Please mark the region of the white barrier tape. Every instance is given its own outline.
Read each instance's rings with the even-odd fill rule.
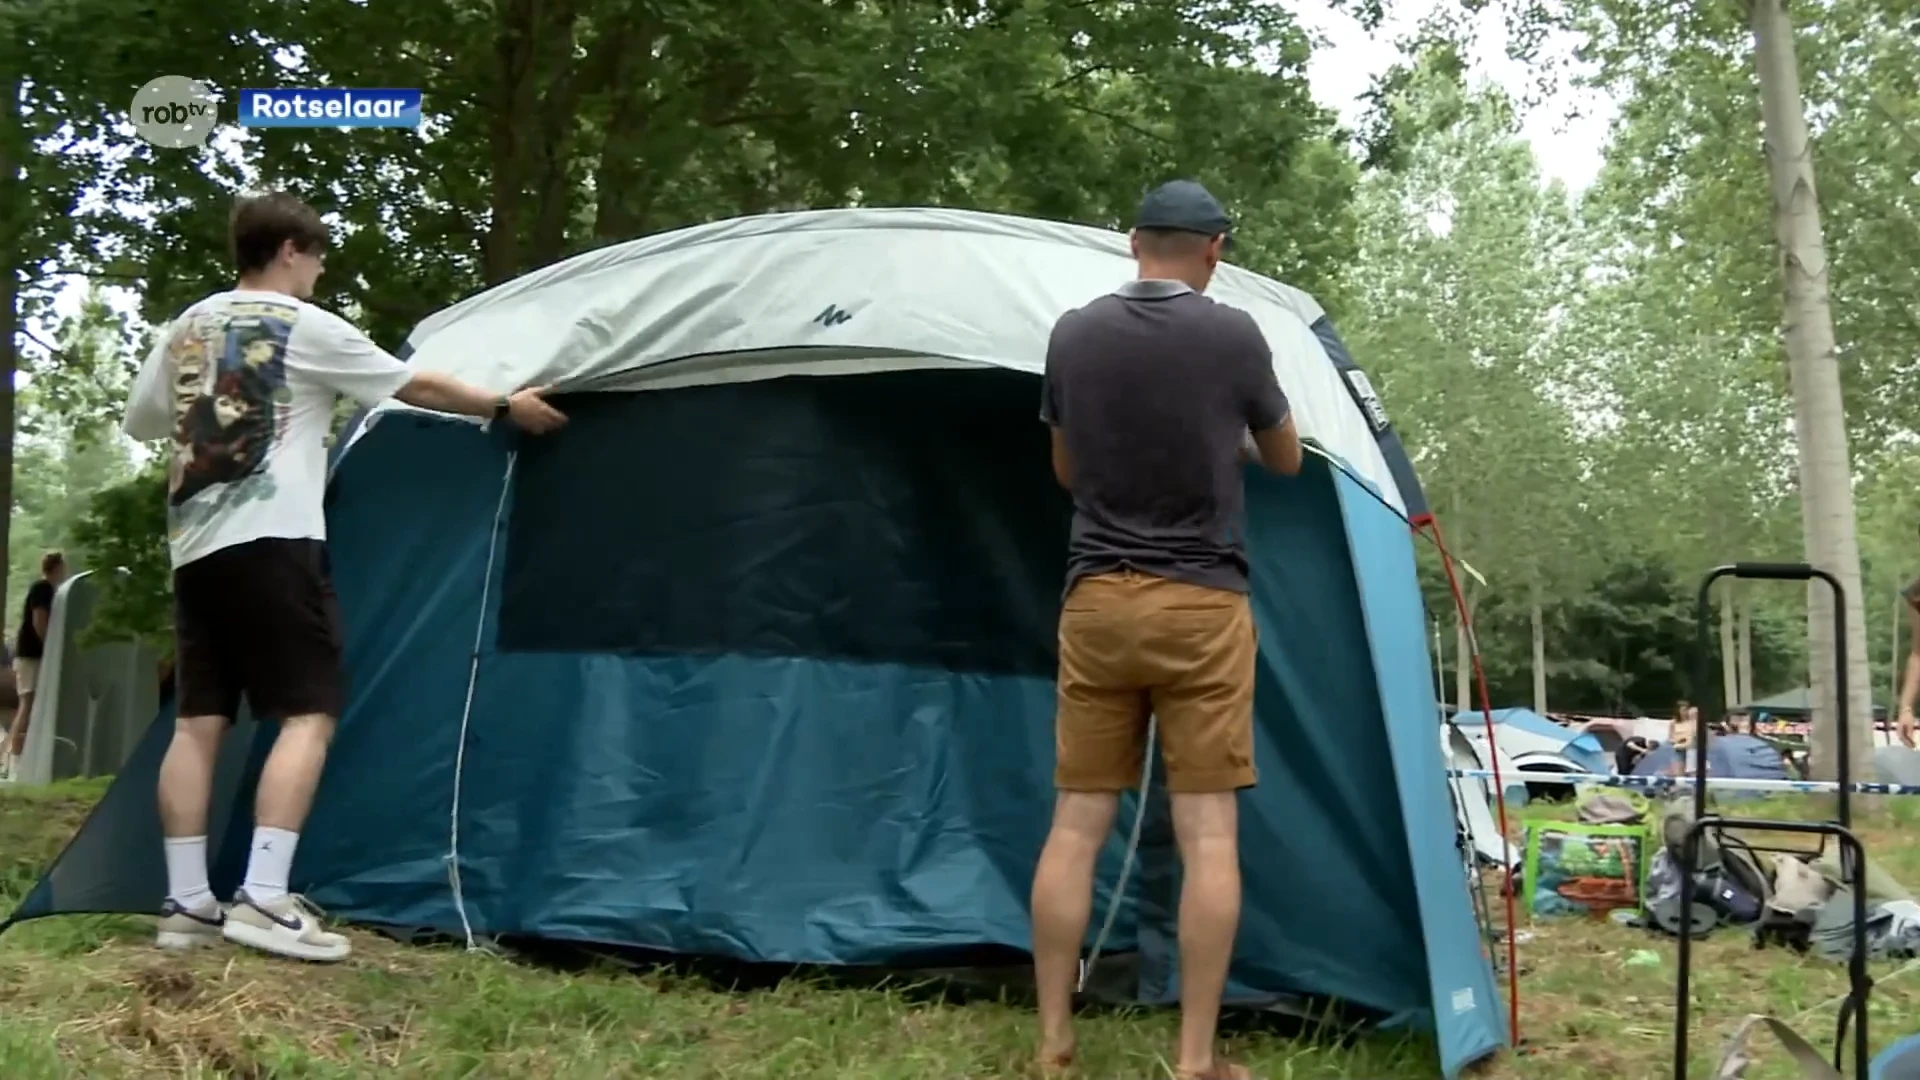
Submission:
[[[1666,791],[1678,789],[1690,790],[1696,785],[1694,776],[1634,776],[1509,770],[1502,772],[1501,779],[1508,783],[1575,785],[1589,784],[1612,787]],[[1711,777],[1707,781],[1708,789],[1804,794],[1836,794],[1842,786],[1834,782],[1725,778]],[[1857,782],[1847,785],[1847,791],[1856,794],[1879,795],[1920,795],[1920,785]],[[1448,769],[1448,776],[1456,779],[1495,780],[1494,773],[1489,770]]]

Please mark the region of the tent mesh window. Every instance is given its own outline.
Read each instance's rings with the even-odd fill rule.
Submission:
[[[915,371],[846,376],[808,376],[634,393],[582,393],[559,402],[571,419],[563,434],[524,442],[516,472],[504,557],[498,645],[502,651],[643,654],[738,654],[895,663],[957,671],[1051,677],[1071,506],[1050,475],[1047,432],[1038,420],[1039,384],[1032,376],[1002,371]]]

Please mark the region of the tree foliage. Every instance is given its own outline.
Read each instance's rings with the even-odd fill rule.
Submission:
[[[101,590],[87,634],[94,640],[138,640],[159,646],[165,655],[171,655],[172,635],[171,567],[167,539],[165,469],[156,464],[135,477],[92,494],[80,519],[72,526],[72,536],[89,569],[95,573]]]
[[[167,579],[159,479],[110,430],[145,341],[96,290],[77,318],[45,333],[51,296],[78,276],[131,294],[149,326],[229,281],[222,241],[230,196],[246,187],[288,186],[330,214],[339,237],[320,296],[394,345],[426,314],[494,283],[591,247],[730,215],[830,206],[924,204],[972,207],[1121,227],[1144,188],[1174,175],[1197,176],[1228,198],[1244,225],[1235,260],[1303,287],[1327,304],[1394,414],[1456,550],[1487,577],[1471,596],[1496,705],[1523,702],[1540,686],[1557,708],[1660,711],[1677,696],[1699,696],[1692,595],[1701,572],[1721,561],[1804,557],[1790,393],[1780,342],[1782,303],[1749,33],[1739,4],[1649,5],[1628,0],[1503,3],[1515,51],[1531,54],[1554,25],[1576,33],[1589,78],[1621,103],[1598,182],[1577,194],[1546,183],[1521,129],[1523,102],[1475,81],[1462,58],[1479,1],[1438,5],[1373,92],[1359,132],[1344,132],[1308,92],[1309,39],[1282,6],[1248,0],[1099,3],[1086,0],[619,0],[368,2],[361,0],[18,0],[1,6],[0,158],[0,366],[24,373],[17,406],[0,397],[0,452],[13,456],[11,594],[44,547],[67,546],[90,568],[126,567],[100,611],[108,633],[164,635]],[[1818,159],[1857,499],[1873,684],[1891,685],[1896,587],[1919,573],[1914,296],[1920,294],[1920,12],[1893,0],[1799,0],[1799,49]],[[131,139],[123,114],[136,86],[175,71],[237,87],[419,85],[431,119],[421,131],[307,129],[227,132],[206,152],[161,151]],[[1803,602],[1792,590],[1753,591],[1752,675],[1763,695],[1807,681]],[[1343,4],[1376,26],[1392,0]],[[1436,615],[1451,609],[1430,565],[1423,567]]]

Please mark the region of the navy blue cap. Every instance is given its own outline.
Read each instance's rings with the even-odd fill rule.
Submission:
[[[1136,228],[1192,232],[1212,237],[1231,233],[1232,222],[1223,205],[1202,184],[1189,180],[1174,180],[1152,190],[1142,200],[1135,221]]]

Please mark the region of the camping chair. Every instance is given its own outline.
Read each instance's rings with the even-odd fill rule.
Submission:
[[[1826,583],[1833,597],[1839,744],[1837,820],[1821,822],[1729,818],[1708,814],[1708,742],[1711,737],[1704,723],[1696,733],[1693,819],[1681,847],[1681,881],[1692,882],[1704,837],[1724,844],[1726,830],[1811,835],[1820,838],[1821,848],[1811,854],[1803,848],[1779,848],[1747,843],[1748,849],[1801,857],[1820,857],[1829,838],[1839,844],[1841,875],[1852,892],[1853,920],[1848,993],[1840,1008],[1831,1068],[1805,1040],[1776,1018],[1749,1016],[1733,1037],[1715,1080],[1737,1075],[1746,1035],[1758,1025],[1773,1030],[1810,1080],[1840,1080],[1848,1023],[1853,1022],[1853,1075],[1859,1080],[1868,1080],[1870,1069],[1866,1006],[1872,985],[1867,968],[1867,863],[1862,845],[1851,830],[1845,598],[1841,585],[1831,573],[1805,564],[1740,563],[1713,568],[1702,581],[1697,600],[1698,664],[1696,698],[1713,690],[1710,668],[1712,619],[1711,588],[1721,578],[1810,582],[1816,578]],[[1682,930],[1679,936],[1674,1067],[1674,1080],[1686,1080],[1688,1069],[1692,943],[1691,907],[1683,905]]]

